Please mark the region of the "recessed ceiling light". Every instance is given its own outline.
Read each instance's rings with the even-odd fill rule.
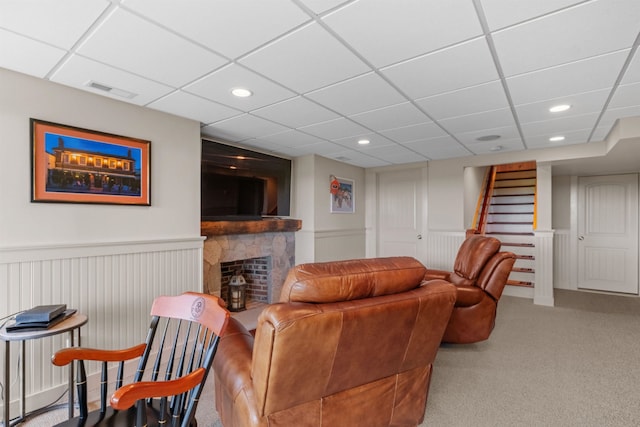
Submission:
[[[253,93],[249,90],[245,88],[233,88],[231,91],[232,94],[237,97],[247,97],[252,96]]]
[[[502,136],[498,135],[486,135],[478,137],[475,139],[478,141],[486,142],[487,141],[493,141],[498,139]]]
[[[370,140],[366,139],[360,139],[359,141],[358,139],[358,144],[361,145],[366,145],[370,143]]]
[[[562,141],[566,138],[563,136],[556,136],[549,138],[549,141],[552,142],[557,142]]]
[[[503,146],[499,145],[493,147],[489,150],[496,152],[494,151],[501,151],[503,148]]]
[[[571,105],[567,104],[559,104],[561,105],[556,105],[550,108],[549,107],[549,111],[553,113],[562,112],[567,110],[571,108]]]

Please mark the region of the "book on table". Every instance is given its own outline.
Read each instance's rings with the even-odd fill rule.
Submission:
[[[45,330],[59,323],[74,314],[78,310],[74,309],[67,309],[66,304],[58,304],[54,305],[41,305],[25,311],[15,316],[15,323],[7,325],[6,332],[23,332],[30,331]]]

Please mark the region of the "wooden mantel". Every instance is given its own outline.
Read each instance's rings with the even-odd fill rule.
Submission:
[[[235,234],[253,234],[271,232],[294,232],[301,229],[301,220],[295,219],[264,219],[252,221],[201,221],[201,234],[205,236],[230,235]]]

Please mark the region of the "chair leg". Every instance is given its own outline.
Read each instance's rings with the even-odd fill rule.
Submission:
[[[85,367],[84,362],[80,359],[77,363],[77,378],[76,383],[79,408],[79,416],[81,420],[86,420],[88,416],[87,389],[87,383]]]

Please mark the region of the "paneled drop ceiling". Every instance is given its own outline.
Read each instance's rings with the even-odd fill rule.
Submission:
[[[637,52],[640,28],[640,0],[351,0],[60,0],[54,1],[6,0],[0,1],[0,67],[16,71],[126,102],[200,121],[203,135],[291,158],[313,153],[365,168],[506,151],[518,151],[603,140],[618,118],[640,116],[640,58]],[[232,96],[231,88],[248,88],[253,96],[243,98]],[[551,113],[548,109],[560,103],[572,106],[567,112]],[[549,142],[553,136],[565,137],[561,142]],[[369,145],[357,144],[365,138]]]

